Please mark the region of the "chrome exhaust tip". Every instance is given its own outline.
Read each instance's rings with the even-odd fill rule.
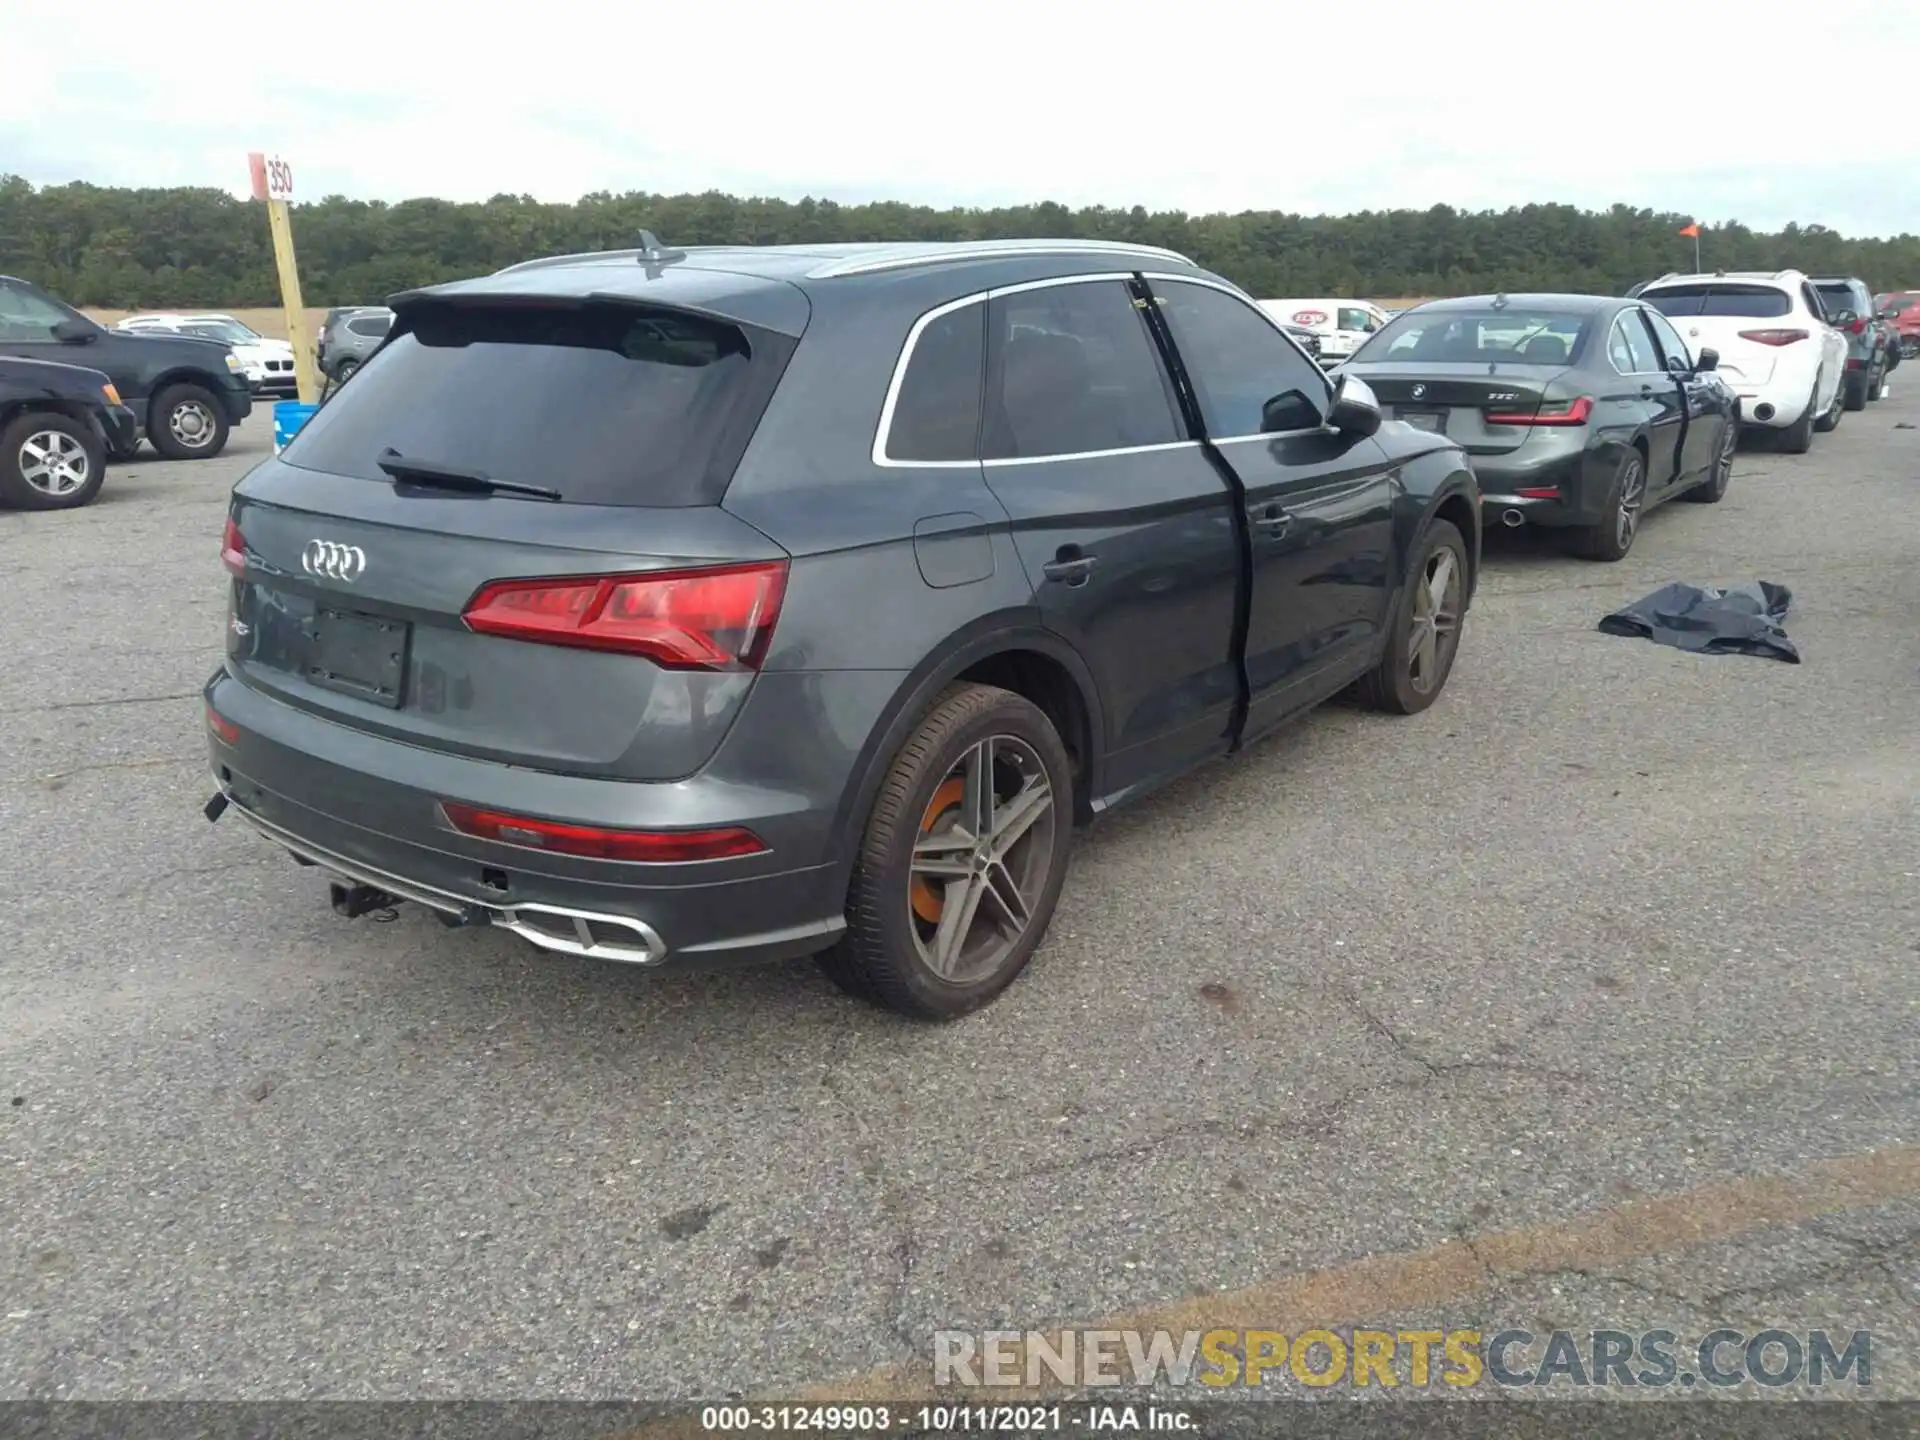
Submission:
[[[1516,508],[1509,508],[1501,514],[1501,523],[1508,528],[1518,528],[1525,524],[1525,514]]]
[[[1755,408],[1754,418],[1763,423],[1771,420],[1776,412],[1775,407],[1769,403],[1762,403]]]

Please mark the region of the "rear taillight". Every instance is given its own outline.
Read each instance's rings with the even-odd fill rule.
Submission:
[[[222,541],[221,560],[224,567],[235,576],[242,575],[245,567],[245,540],[235,521],[230,518],[226,522]]]
[[[472,631],[522,640],[639,655],[669,669],[757,670],[765,659],[784,596],[788,565],[782,561],[649,574],[494,581],[483,587],[465,609],[463,619]]]
[[[589,858],[644,863],[683,863],[745,856],[765,852],[768,846],[749,830],[738,826],[704,830],[652,831],[613,829],[549,821],[477,808],[444,800],[440,806],[449,823],[462,834],[516,847]]]
[[[1590,416],[1594,403],[1592,397],[1580,396],[1571,401],[1543,405],[1535,412],[1527,413],[1486,412],[1485,422],[1493,425],[1563,427],[1584,425]]]
[[[238,743],[240,736],[240,730],[235,724],[222,716],[208,704],[205,708],[206,720],[209,728],[222,742],[230,746]]]
[[[1743,330],[1738,332],[1739,338],[1765,345],[1776,347],[1783,347],[1809,338],[1809,331],[1798,328],[1776,328],[1772,329]]]

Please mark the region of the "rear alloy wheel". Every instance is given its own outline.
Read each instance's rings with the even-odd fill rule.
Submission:
[[[211,392],[195,384],[176,384],[162,391],[154,400],[148,432],[155,449],[167,458],[178,460],[212,458],[223,450],[228,438],[229,424],[219,402]]]
[[[357,371],[360,366],[358,360],[348,359],[341,362],[337,368],[335,375],[335,384],[344,385]]]
[[[1458,529],[1446,520],[1434,520],[1417,545],[1415,565],[1406,585],[1386,650],[1378,667],[1359,682],[1358,697],[1371,708],[1409,716],[1426,709],[1440,696],[1456,657],[1465,613],[1469,579],[1466,544]]]
[[[1810,450],[1815,427],[1814,405],[1817,398],[1817,382],[1814,391],[1810,394],[1806,407],[1793,424],[1779,433],[1779,447],[1784,453],[1805,454]]]
[[[934,1021],[955,1020],[989,1003],[1020,974],[1043,938],[1064,882],[1071,839],[1072,769],[1064,746],[1046,715],[1018,694],[982,685],[960,685],[947,689],[901,750],[879,791],[852,874],[845,936],[819,963],[842,989],[911,1018]]]
[[[1830,408],[1816,420],[1815,429],[1821,433],[1828,433],[1837,428],[1847,408],[1847,387],[1844,381],[1837,386]]]
[[[0,501],[21,509],[47,511],[79,508],[94,500],[104,480],[105,449],[87,425],[61,414],[31,413],[20,417],[0,432]]]
[[[1629,450],[1620,462],[1608,490],[1602,519],[1593,525],[1573,532],[1572,541],[1575,552],[1587,558],[1604,562],[1614,562],[1625,558],[1632,548],[1644,510],[1647,485],[1646,461],[1636,449]]]
[[[1694,503],[1713,504],[1723,499],[1728,489],[1739,438],[1739,425],[1736,418],[1728,417],[1708,478],[1685,493],[1682,498]]]

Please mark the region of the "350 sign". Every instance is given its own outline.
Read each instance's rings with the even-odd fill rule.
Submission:
[[[290,164],[279,156],[253,152],[249,157],[254,199],[286,202],[292,199],[293,193],[293,174]]]

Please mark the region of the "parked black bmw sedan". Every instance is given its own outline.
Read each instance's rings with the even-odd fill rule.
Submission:
[[[1465,455],[1441,435],[1388,426],[1358,378],[1335,383],[1242,291],[1170,251],[1081,241],[667,250],[563,257],[394,298],[393,335],[287,445],[235,488],[222,554],[231,577],[226,660],[205,688],[214,800],[331,878],[334,906],[349,915],[409,899],[457,924],[498,925],[549,951],[654,965],[823,954],[825,969],[847,990],[917,1017],[948,1019],[984,1005],[1016,978],[1042,938],[1066,877],[1071,829],[1355,686],[1371,705],[1404,715],[1432,705],[1452,668],[1479,561],[1479,496]]]
[[[1719,357],[1710,349],[1694,357],[1665,315],[1634,300],[1576,295],[1479,295],[1431,302],[1403,312],[1366,342],[1337,372],[1364,378],[1391,417],[1458,442],[1472,459],[1487,523],[1562,529],[1577,552],[1598,560],[1617,561],[1630,551],[1646,509],[1674,497],[1714,504],[1726,494],[1739,432],[1738,397],[1714,372]]]

